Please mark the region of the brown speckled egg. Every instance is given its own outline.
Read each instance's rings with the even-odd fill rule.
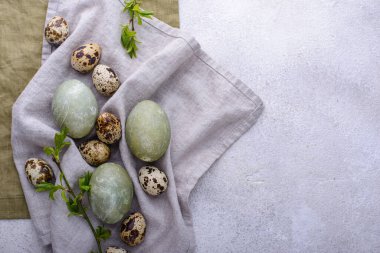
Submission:
[[[105,143],[110,144],[116,143],[116,142],[120,140],[121,136],[121,124],[119,118],[115,115],[111,113],[105,112],[101,114],[100,114],[97,120],[96,125],[96,133],[99,139],[100,140]]]
[[[128,253],[128,251],[119,247],[113,246],[111,246],[106,249],[106,253]]]
[[[51,44],[55,46],[59,46],[60,45],[66,40],[69,35],[69,27],[67,22],[63,17],[59,16],[54,16],[48,23],[46,27],[45,28],[45,37],[47,41]]]
[[[85,44],[79,47],[73,51],[71,58],[71,66],[76,70],[82,73],[86,73],[92,70],[98,63],[100,59],[101,55],[101,49],[99,45],[95,43],[91,43],[89,44]]]
[[[47,182],[54,183],[55,179],[53,171],[49,164],[45,161],[41,159],[35,158],[31,158],[26,161],[25,165],[25,169],[26,175],[30,183],[34,185],[35,186],[38,184]]]
[[[139,171],[139,182],[144,191],[150,195],[155,196],[159,195],[164,192],[165,192],[168,186],[168,180],[166,174],[162,171],[155,167],[151,166],[143,166]]]
[[[146,228],[146,224],[145,219],[141,213],[137,212],[133,213],[122,222],[120,236],[123,241],[129,246],[135,246],[143,242],[145,235]]]
[[[95,68],[92,74],[92,77],[93,83],[98,92],[105,96],[110,96],[114,93],[116,92],[120,85],[120,82],[117,75],[112,68],[111,68],[106,65],[98,64]]]
[[[79,150],[84,160],[89,164],[93,166],[97,166],[104,163],[108,161],[110,157],[110,148],[104,143],[100,141],[96,140],[92,140],[87,142],[82,143],[79,147]]]

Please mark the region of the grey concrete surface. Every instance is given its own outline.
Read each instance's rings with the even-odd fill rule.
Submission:
[[[206,52],[250,86],[264,101],[266,108],[258,123],[231,148],[206,174],[197,185],[191,196],[191,201],[198,253],[226,252],[380,252],[380,45],[380,2],[376,0],[243,0],[227,1],[205,0],[180,0],[180,13],[182,28],[196,37]],[[0,252],[38,252],[42,250],[32,243],[35,239],[30,220],[0,221]]]

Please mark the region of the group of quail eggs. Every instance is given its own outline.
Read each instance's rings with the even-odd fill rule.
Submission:
[[[98,64],[101,56],[101,47],[95,43],[91,43],[80,46],[74,50],[71,56],[71,66],[77,71],[81,73],[88,73],[93,70],[92,75],[93,84],[98,92],[105,96],[111,96],[116,92],[120,85],[119,78],[113,69],[106,65]],[[109,146],[118,142],[122,136],[122,129],[120,119],[114,114],[107,112],[103,112],[98,117],[95,124],[97,138],[81,143],[78,148],[81,155],[86,162],[92,166],[98,166],[110,160],[111,150]],[[168,179],[165,173],[159,169],[150,165],[142,167],[139,171],[138,179],[143,191],[152,196],[156,196],[161,194],[167,190],[168,184]],[[146,222],[144,216],[139,212],[134,212],[127,217],[121,224],[120,238],[129,246],[134,246],[140,244],[144,239],[146,228]],[[41,183],[47,182],[54,183],[55,179],[54,173],[50,165],[42,159],[36,158],[29,158],[25,164],[25,169],[26,175],[30,183],[34,186]],[[47,41],[52,45],[57,47],[63,43],[67,38],[69,34],[69,27],[67,22],[63,17],[55,16],[48,23],[45,29],[45,36]],[[126,253],[126,250],[118,247],[108,247],[106,253]],[[138,231],[137,236],[133,234]]]

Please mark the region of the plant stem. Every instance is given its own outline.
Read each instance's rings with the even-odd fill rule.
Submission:
[[[99,253],[102,253],[101,243],[100,242],[100,238],[99,240],[96,236],[96,233],[94,228],[91,222],[91,221],[88,216],[85,209],[82,204],[82,202],[80,199],[79,205],[83,212],[83,217],[87,222],[92,232],[97,243],[97,245]]]
[[[60,162],[57,162],[54,158],[53,160],[56,164],[59,170],[63,177],[65,183],[68,189],[68,192],[75,198],[76,196],[69,183],[60,165]]]
[[[91,221],[86,212],[85,208],[84,208],[82,203],[82,199],[80,199],[78,204],[81,209],[83,214],[83,218],[85,219],[89,226],[92,232],[97,244],[98,250],[99,253],[102,253],[102,250],[100,240],[97,238],[95,229],[94,228]],[[75,198],[77,197],[75,193],[72,189],[62,169],[60,165],[60,162],[57,162],[54,158],[53,160],[56,164],[59,170],[63,177],[63,179],[68,189],[68,192]]]
[[[130,21],[132,27],[132,31],[135,31],[134,24],[134,12],[132,12],[132,15]]]

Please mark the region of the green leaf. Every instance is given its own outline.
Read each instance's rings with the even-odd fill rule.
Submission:
[[[51,183],[43,183],[36,185],[36,191],[38,192],[49,191],[49,198],[53,200],[55,200],[54,195],[55,192],[59,190],[64,190],[64,187],[60,185],[54,185]]]
[[[64,140],[66,137],[69,131],[69,130],[65,125],[61,130],[61,134],[65,137],[61,140]]]
[[[128,6],[126,4],[123,9],[123,12],[126,12],[128,10]]]
[[[55,153],[55,149],[52,147],[44,147],[43,150],[46,155],[51,156]]]
[[[142,17],[149,18],[151,19],[153,14],[153,12],[149,11],[145,11],[141,9],[139,5],[138,4],[134,6],[132,10],[133,11],[135,16],[137,16],[139,26],[140,25],[142,25]]]
[[[55,200],[54,195],[54,193],[58,190],[60,190],[55,188],[51,190],[50,190],[49,194],[49,198],[52,200]]]
[[[66,203],[67,207],[69,211],[68,217],[69,216],[83,216],[82,211],[81,211],[77,201],[78,196],[74,199],[73,200],[70,196]]]
[[[48,182],[44,183],[41,183],[36,185],[36,192],[50,191],[51,190],[55,187],[55,185],[51,183],[47,183]]]
[[[151,11],[147,11],[143,10],[140,9],[139,14],[144,17],[149,18],[153,18],[151,16],[155,14]]]
[[[62,138],[62,134],[60,133],[56,133],[54,139],[54,141],[56,148],[59,148],[62,142],[63,142]]]
[[[123,12],[125,12],[128,10],[130,17],[134,16],[134,15],[143,17],[150,18],[154,13],[151,11],[146,11],[140,8],[140,1],[131,0],[129,1],[125,1],[125,7],[123,8]]]
[[[74,212],[69,212],[68,215],[68,217],[74,216],[78,216],[82,217],[84,215],[82,213]]]
[[[98,226],[95,231],[96,237],[97,239],[102,240],[106,240],[111,237],[111,231],[103,226]]]
[[[132,9],[132,11],[137,12],[141,11],[140,10],[140,5],[139,4],[135,4]]]
[[[137,40],[136,36],[136,32],[130,29],[128,25],[126,25],[122,27],[122,31],[121,40],[123,46],[126,50],[130,57],[133,58],[137,56],[136,52],[138,49],[136,43],[141,43]]]
[[[89,186],[81,186],[80,189],[85,192],[88,192],[89,191],[91,187]]]
[[[80,177],[78,181],[79,181],[79,186],[80,190],[84,192],[88,192],[91,189],[90,182],[92,174],[91,172],[87,172],[82,176]]]
[[[138,23],[140,25],[142,25],[142,20],[140,15],[137,15]]]
[[[58,149],[58,153],[66,146],[70,145],[70,142],[65,142],[65,140],[67,136],[68,131],[69,131],[67,127],[63,127],[60,132],[55,134],[55,139],[54,137],[55,143],[55,147],[57,151]]]
[[[68,128],[66,127],[64,127],[61,131],[55,134],[54,139],[55,147],[44,147],[44,149],[43,149],[46,155],[51,156],[52,156],[54,160],[58,163],[60,162],[60,158],[59,155],[65,146],[69,146],[70,144],[70,142],[65,142],[65,138],[66,138],[68,132]]]
[[[63,178],[63,173],[60,173],[59,178],[61,186],[62,184],[63,186],[63,180],[62,182]]]
[[[130,21],[132,29],[130,29],[129,25],[124,25],[121,34],[121,41],[122,45],[131,58],[137,57],[137,52],[138,48],[136,43],[140,43],[136,37],[136,33],[134,30],[134,20],[137,19],[138,25],[142,25],[143,18],[152,18],[153,12],[144,10],[140,8],[141,1],[135,0],[124,0],[125,5],[123,9],[123,12],[129,11],[128,12],[131,19]]]
[[[132,9],[137,3],[137,1],[135,0],[131,0],[129,1],[125,1],[125,2],[129,9]]]
[[[67,198],[65,191],[61,191],[61,194],[62,200],[66,203],[70,202],[69,201]]]

